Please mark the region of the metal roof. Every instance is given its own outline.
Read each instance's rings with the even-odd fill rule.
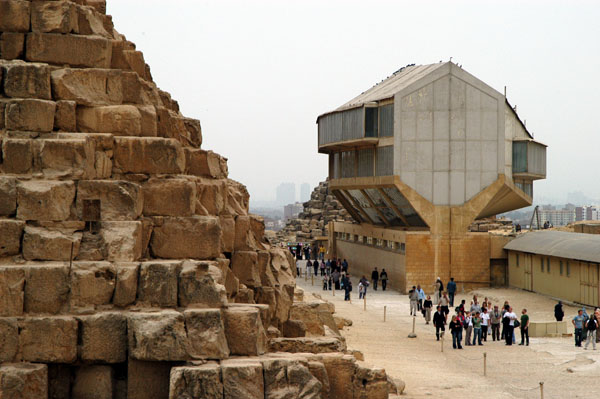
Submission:
[[[556,231],[539,231],[526,233],[511,241],[503,249],[530,253],[598,263],[600,263],[600,235],[592,234],[576,233]]]

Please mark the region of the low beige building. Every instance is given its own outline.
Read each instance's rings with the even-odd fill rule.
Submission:
[[[538,231],[524,234],[508,243],[505,247],[508,253],[508,278],[510,286],[549,295],[564,300],[592,306],[599,306],[599,287],[600,249],[600,235],[552,231]]]

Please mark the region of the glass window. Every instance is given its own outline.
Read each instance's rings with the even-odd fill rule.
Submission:
[[[550,273],[550,258],[547,258],[546,260],[547,272]]]
[[[380,118],[379,135],[381,137],[388,137],[393,136],[394,115],[393,113],[394,107],[393,103],[388,105],[382,106],[379,109],[379,120]]]
[[[541,272],[544,272],[544,259],[545,258],[541,257]]]
[[[561,277],[563,274],[563,264],[562,259],[559,263],[560,273]]]
[[[365,137],[378,137],[378,108],[374,107],[366,107],[365,110]]]

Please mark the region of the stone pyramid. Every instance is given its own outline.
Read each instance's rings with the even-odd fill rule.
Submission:
[[[282,338],[284,327],[302,320],[288,321],[294,300],[295,272],[289,252],[267,245],[262,218],[248,214],[249,195],[243,185],[228,178],[227,159],[203,148],[200,122],[181,115],[177,102],[157,87],[141,52],[114,29],[104,0],[51,1],[0,0],[0,398],[271,398],[368,397],[388,396],[385,372],[360,366],[346,351],[342,337],[305,337]],[[297,319],[307,318],[331,320],[331,312],[296,310]],[[298,356],[281,352],[331,352]]]

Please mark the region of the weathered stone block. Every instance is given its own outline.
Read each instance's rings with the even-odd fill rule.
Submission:
[[[19,316],[23,314],[24,304],[24,296],[25,274],[23,268],[12,266],[7,266],[3,267],[0,267],[0,316],[4,317],[9,316]]]
[[[140,302],[159,307],[177,307],[178,276],[181,266],[181,262],[173,261],[155,261],[153,262],[145,262],[140,265],[140,269],[138,291],[138,299]]]
[[[54,98],[58,100],[70,100],[75,102],[80,105],[89,106],[117,105],[123,103],[123,94],[122,75],[121,71],[106,69],[88,69],[66,68],[53,70],[51,74],[52,89],[54,94]]]
[[[302,337],[300,338],[280,338],[272,339],[269,343],[270,350],[274,352],[305,353],[320,353],[341,352],[346,350],[346,345],[340,338],[334,337]]]
[[[3,398],[16,399],[25,399],[48,398],[48,370],[47,366],[42,364],[20,363],[13,364],[7,363],[0,365],[0,390]]]
[[[283,397],[300,398],[320,398],[322,386],[320,382],[312,375],[307,367],[296,360],[290,359],[271,359],[262,361],[264,373],[265,393],[265,399],[274,399]]]
[[[199,366],[191,366],[175,367],[171,370],[170,379],[169,399],[190,398],[223,399],[223,387],[220,376],[220,367],[216,364],[210,363]]]
[[[75,399],[113,399],[114,383],[114,371],[110,366],[94,365],[92,366],[83,366],[77,369],[73,385],[71,398]]]
[[[308,366],[310,373],[320,382],[322,387],[321,392],[321,399],[328,399],[330,398],[329,394],[330,388],[329,380],[326,369],[323,363],[316,361],[309,361]]]
[[[21,131],[47,132],[51,132],[53,129],[56,104],[52,101],[33,99],[21,99],[19,100],[11,100],[6,104],[5,113],[5,124],[7,129]]]
[[[168,397],[169,393],[169,387],[170,371],[173,364],[166,362],[152,362],[140,361],[130,358],[128,360],[127,387],[126,399],[164,399]]]
[[[77,179],[94,177],[95,173],[94,156],[95,152],[94,143],[90,140],[78,138],[79,139],[47,139],[34,141],[35,145],[39,148],[39,163],[44,175],[48,178],[62,178],[69,177]]]
[[[288,319],[283,325],[282,333],[284,337],[288,338],[292,338],[305,337],[306,335],[306,326],[304,322],[300,320],[296,320]]]
[[[19,174],[26,174],[30,173],[33,165],[33,154],[31,140],[27,139],[19,139],[5,138],[2,143],[2,147],[3,161],[0,167],[4,173]]]
[[[192,216],[195,210],[196,194],[196,186],[193,182],[183,179],[151,179],[143,185],[143,194],[144,198],[143,205],[143,212],[145,216]]]
[[[82,236],[80,232],[70,234],[66,234],[58,230],[54,230],[38,227],[26,226],[23,238],[23,257],[27,260],[46,260],[69,261],[73,256],[73,260],[77,256]],[[71,248],[73,249],[72,255]]]
[[[116,269],[110,262],[76,262],[72,264],[71,273],[71,294],[70,299],[72,308],[80,307],[83,308],[110,304],[114,292],[116,279]]]
[[[31,29],[33,32],[46,33],[78,33],[78,21],[76,5],[68,1],[53,1],[49,2],[32,2],[31,17]]]
[[[256,252],[252,251],[235,251],[231,261],[231,268],[236,277],[244,284],[249,287],[257,287],[261,286],[261,278],[258,265],[258,256]]]
[[[57,221],[66,220],[70,214],[71,208],[75,195],[75,184],[71,181],[23,181],[18,183],[17,188],[17,218],[23,220],[36,220]]]
[[[81,217],[83,206],[83,200],[88,199],[100,199],[101,203],[101,211],[102,219],[110,221],[121,220],[135,220],[141,215],[143,207],[144,201],[141,188],[138,184],[127,181],[111,180],[83,180],[78,182],[76,205],[77,215]]]
[[[345,355],[341,353],[324,353],[321,360],[327,370],[330,386],[330,398],[353,398],[353,387],[351,381],[353,380],[356,368],[356,361],[354,357],[350,355]]]
[[[256,399],[264,399],[264,387],[263,368],[261,363],[257,361],[245,360],[226,360],[221,362],[221,366],[224,394],[224,399],[235,399],[239,398]]]
[[[111,64],[112,48],[111,41],[103,38],[73,35],[68,35],[49,33],[28,33],[26,39],[26,59],[29,61],[38,61],[62,65],[67,64],[73,67],[109,68]]]
[[[18,337],[18,324],[16,318],[0,318],[0,363],[16,361],[19,346]]]
[[[157,361],[181,361],[189,359],[188,350],[188,343],[185,329],[184,318],[182,314],[175,311],[164,310],[156,313],[130,313],[128,317],[128,345],[130,357],[138,360]]]
[[[224,330],[224,325],[221,314],[220,309],[195,309],[184,311],[185,323],[189,344],[189,352],[191,357],[195,359],[223,359],[228,357],[230,352]]]
[[[152,137],[157,137],[157,115],[155,107],[150,105],[143,106],[139,105],[137,107],[141,115],[141,136]],[[138,103],[138,100],[133,101]]]
[[[251,307],[232,307],[223,311],[227,341],[232,355],[255,356],[265,353],[267,340],[266,335],[260,317],[260,313],[258,309]]]
[[[215,178],[220,179],[227,178],[228,174],[227,159],[211,151],[204,150],[186,147],[185,149],[186,165],[186,174]]]
[[[202,134],[201,125],[200,121],[195,119],[189,118],[182,118],[186,129],[187,134],[185,135],[185,139],[192,147],[199,148],[202,143]]]
[[[56,363],[73,363],[77,358],[77,344],[78,326],[77,322],[74,318],[66,317],[41,317],[39,318],[25,318],[19,322],[20,333],[19,340],[22,358],[25,361]]]
[[[7,60],[12,60],[22,58],[24,51],[25,36],[24,33],[9,32],[5,32],[0,35],[0,58]]]
[[[234,249],[237,251],[252,251],[258,249],[263,249],[259,242],[259,238],[254,235],[252,228],[251,217],[244,215],[240,215],[235,218],[235,236]]]
[[[30,23],[30,6],[31,2],[18,0],[5,0],[0,2],[0,15],[2,15],[2,19],[0,21],[0,31],[9,32],[25,32],[29,31]]]
[[[0,219],[0,257],[16,255],[20,252],[21,244],[21,239],[23,231],[25,225],[24,222],[10,219]]]
[[[142,116],[138,108],[132,105],[110,105],[112,106],[89,107],[77,107],[77,126],[79,131],[86,132],[99,132],[97,133],[108,132],[116,135],[129,136],[140,136],[142,133]]]
[[[70,290],[69,283],[69,269],[67,265],[61,264],[44,264],[42,265],[28,265],[25,269],[25,276],[26,280],[25,291],[25,312],[30,313],[50,313],[55,314],[59,312],[66,306]]]
[[[155,226],[150,244],[153,254],[157,257],[171,259],[191,258],[194,259],[213,259],[219,256],[220,252],[220,238],[221,232],[218,218],[213,217],[198,217],[181,218],[169,217],[165,218],[161,226]]]
[[[109,26],[105,26],[103,19],[110,21],[107,17],[96,12],[90,7],[78,7],[79,20],[78,22],[80,35],[95,35],[107,38],[112,38],[111,31],[112,33],[112,22]]]
[[[137,294],[138,274],[139,265],[136,263],[130,264],[124,263],[116,264],[117,273],[115,291],[113,299],[113,304],[116,306],[125,307],[135,302]]]
[[[227,199],[227,186],[223,180],[217,180],[200,178],[196,183],[196,188],[198,200],[196,206],[196,214],[201,215],[220,215],[224,211]]]
[[[353,380],[354,390],[354,398],[358,399],[363,398],[388,399],[389,387],[385,370],[381,368],[370,368],[358,363]]]
[[[233,252],[234,248],[235,236],[235,219],[231,216],[220,216],[221,232],[222,230],[221,238],[222,252]]]
[[[209,266],[208,262],[185,261],[179,274],[178,284],[179,286],[178,294],[179,300],[179,306],[186,307],[220,307],[227,303],[225,288],[221,285],[217,285],[208,270]]]
[[[106,312],[88,316],[84,316],[80,317],[81,338],[80,355],[82,361],[112,363],[120,363],[126,361],[127,355],[127,320],[126,316],[120,313]]]
[[[147,137],[115,137],[114,167],[124,173],[173,174],[178,174],[183,172],[185,167],[185,157],[181,145],[174,140],[161,138]]]
[[[54,128],[60,131],[71,132],[76,132],[76,103],[77,102],[73,101],[60,100],[56,102],[56,110],[54,124]]]
[[[42,64],[25,63],[21,61],[3,62],[0,65],[4,71],[4,94],[9,97],[18,98],[29,98],[51,100],[50,69],[48,65]]]
[[[141,221],[104,221],[100,233],[101,237],[106,249],[106,260],[111,261],[131,262],[136,261],[142,256],[142,235],[143,231]]]

